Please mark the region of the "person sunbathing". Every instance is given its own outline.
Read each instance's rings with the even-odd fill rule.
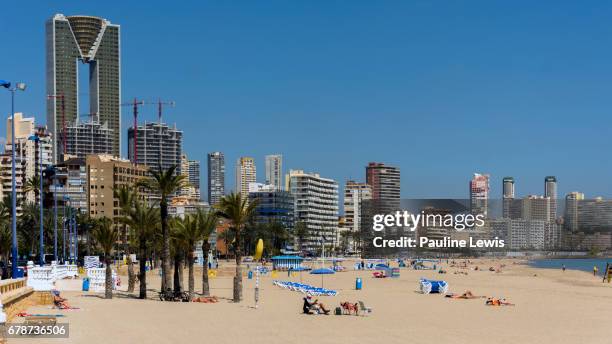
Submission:
[[[489,297],[486,302],[486,305],[493,306],[513,306],[515,305],[511,303],[506,300],[505,298],[501,299]]]
[[[471,299],[482,298],[485,296],[478,296],[473,294],[470,290],[466,290],[464,293],[460,294],[448,294],[444,296],[446,297],[456,299]]]
[[[218,298],[215,296],[211,296],[209,297],[197,297],[192,299],[192,302],[207,303],[216,303],[218,302]]]

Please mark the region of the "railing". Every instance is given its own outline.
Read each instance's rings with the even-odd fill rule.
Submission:
[[[17,279],[12,279],[0,280],[0,294],[4,294],[21,288],[26,287],[26,279],[24,278],[19,278]]]
[[[76,265],[70,265],[66,264],[62,265],[52,264],[51,266],[35,267],[32,262],[28,266],[28,274],[27,285],[38,291],[48,291],[53,289],[55,281],[69,277],[71,278],[78,277],[78,269]]]

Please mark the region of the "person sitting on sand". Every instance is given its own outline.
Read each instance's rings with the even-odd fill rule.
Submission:
[[[320,313],[327,315],[330,313],[330,310],[325,308],[325,306],[316,299],[313,301],[311,296],[305,296],[307,297],[303,298],[304,302],[303,307],[303,313],[306,314],[322,314]]]
[[[60,292],[56,290],[53,290],[52,293],[54,306],[60,309],[71,309],[72,307],[67,303],[67,299],[63,298],[60,296]]]

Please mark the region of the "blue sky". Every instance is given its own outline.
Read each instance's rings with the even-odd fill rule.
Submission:
[[[150,100],[160,98],[176,100],[176,108],[168,110],[165,118],[185,131],[184,147],[190,158],[201,160],[204,171],[207,152],[219,150],[226,154],[226,185],[233,186],[235,161],[240,155],[257,158],[259,180],[264,180],[263,155],[283,153],[285,167],[315,171],[344,183],[348,178],[364,180],[367,161],[381,161],[401,166],[403,197],[459,198],[468,196],[468,181],[474,171],[492,175],[492,197],[499,197],[502,176],[515,176],[518,195],[542,194],[544,175],[558,176],[560,196],[575,189],[592,196],[611,197],[612,97],[612,4],[608,2],[532,1],[235,1],[231,2],[105,1],[30,1],[2,3],[0,11],[0,79],[28,81],[29,91],[18,96],[18,109],[45,121],[45,72],[44,21],[55,13],[97,15],[122,25],[122,100],[137,97]],[[10,112],[9,93],[1,92],[0,105]],[[143,108],[143,119],[155,120],[155,107]],[[124,111],[124,129],[130,124],[129,112]],[[5,121],[1,121],[0,132],[5,133]]]

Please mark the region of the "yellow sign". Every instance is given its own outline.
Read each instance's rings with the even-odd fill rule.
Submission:
[[[262,239],[259,239],[257,243],[254,258],[255,261],[260,260],[262,256],[264,247],[264,244]]]

